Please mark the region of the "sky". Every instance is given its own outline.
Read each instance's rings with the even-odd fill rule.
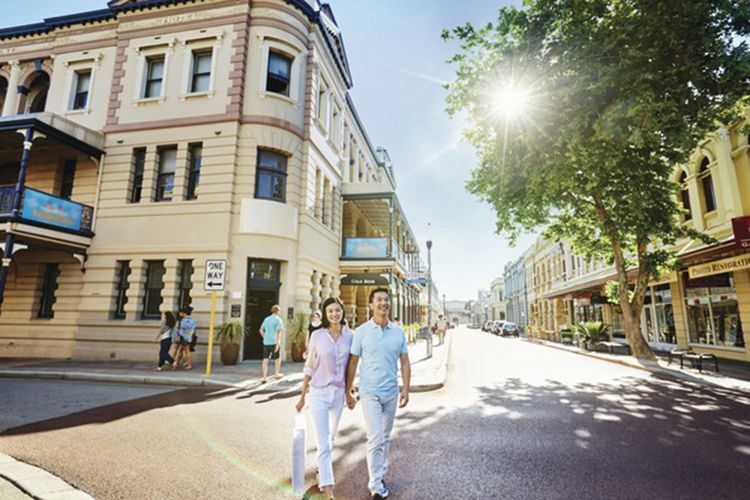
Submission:
[[[461,133],[468,125],[461,117],[450,118],[445,111],[446,90],[441,85],[454,79],[455,69],[445,62],[456,52],[457,43],[441,41],[440,35],[443,28],[453,28],[469,21],[479,26],[493,20],[502,4],[521,2],[507,0],[329,0],[343,36],[354,83],[351,95],[373,145],[386,147],[394,166],[398,196],[412,230],[422,249],[423,260],[427,262],[426,240],[433,240],[432,257],[433,277],[441,294],[445,294],[447,300],[467,300],[477,298],[477,289],[489,289],[491,281],[502,274],[505,264],[517,258],[534,242],[535,235],[522,236],[515,247],[511,247],[506,238],[495,234],[495,217],[491,208],[466,191],[465,184],[477,162],[474,152]],[[39,22],[45,18],[105,8],[108,0],[24,0],[24,8],[5,9],[0,28]]]

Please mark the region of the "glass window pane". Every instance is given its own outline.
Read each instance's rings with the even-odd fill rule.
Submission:
[[[91,73],[87,71],[88,72],[81,72],[77,73],[77,92],[84,92],[88,91]]]
[[[157,97],[161,95],[161,79],[156,81],[152,81],[147,84],[146,92],[144,97]]]
[[[259,150],[258,163],[259,166],[265,168],[273,169],[284,172],[286,171],[286,157],[280,154],[268,151],[263,150]]]
[[[191,90],[193,92],[205,92],[209,90],[210,75],[195,75],[193,78],[193,82]]]
[[[161,57],[160,59],[155,59],[149,60],[148,75],[149,79],[163,79],[164,61]]]
[[[176,166],[176,155],[177,151],[176,148],[171,148],[167,149],[162,149],[159,154],[160,158],[160,173],[174,173]]]
[[[212,57],[211,53],[195,53],[194,58],[194,73],[210,73],[211,69],[211,61]]]
[[[270,52],[269,57],[269,63],[268,72],[287,80],[289,79],[290,73],[291,59],[288,58],[280,54],[274,52]]]

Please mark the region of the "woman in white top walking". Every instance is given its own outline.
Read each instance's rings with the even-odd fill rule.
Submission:
[[[305,405],[306,397],[309,388],[311,414],[316,435],[318,464],[320,479],[319,489],[324,493],[326,499],[334,499],[334,481],[332,463],[332,448],[334,439],[345,402],[345,382],[346,370],[353,337],[353,333],[346,325],[343,305],[338,298],[332,297],[325,300],[322,307],[323,313],[321,328],[313,332],[311,336],[305,366],[302,392],[295,408],[300,412]]]

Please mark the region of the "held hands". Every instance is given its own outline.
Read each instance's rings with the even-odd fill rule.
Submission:
[[[295,406],[297,412],[301,412],[305,405],[305,398],[304,393],[299,399],[296,405]]]
[[[347,392],[346,397],[346,404],[349,409],[352,410],[356,407],[356,403],[357,403],[356,399],[351,392]]]
[[[408,390],[404,389],[402,389],[400,393],[399,400],[399,408],[403,408],[408,404],[409,400],[409,394]]]

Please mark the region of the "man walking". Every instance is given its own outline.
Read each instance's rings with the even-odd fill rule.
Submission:
[[[439,343],[441,346],[444,342],[446,332],[448,328],[448,321],[446,317],[442,314],[440,314],[438,319],[436,323],[436,327],[437,333],[439,339]]]
[[[346,386],[347,406],[352,410],[357,403],[351,391],[359,362],[361,363],[359,390],[367,434],[367,463],[369,479],[368,486],[374,500],[381,500],[389,496],[389,491],[384,480],[388,467],[388,455],[390,440],[397,404],[401,408],[405,407],[409,400],[410,381],[411,373],[406,338],[404,331],[389,321],[390,299],[389,291],[384,288],[377,288],[370,293],[369,302],[372,318],[355,330],[347,369]],[[403,385],[399,394],[398,381],[398,361],[400,359]]]
[[[271,310],[272,314],[266,317],[263,322],[260,329],[260,333],[263,338],[262,383],[266,383],[267,379],[268,363],[269,358],[275,360],[275,375],[277,378],[281,376],[280,369],[281,364],[280,353],[283,323],[278,314],[281,310],[279,305],[274,305]]]

